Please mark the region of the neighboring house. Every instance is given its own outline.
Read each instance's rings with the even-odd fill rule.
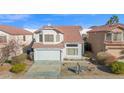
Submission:
[[[46,26],[36,31],[34,36],[36,43],[35,41],[33,45],[34,53],[34,61],[41,60],[54,60],[63,61],[63,59],[80,59],[82,58],[83,50],[83,43],[80,32],[83,29],[79,26]]]
[[[0,25],[0,48],[2,48],[6,46],[9,42],[13,40],[19,44],[21,46],[26,46],[30,44],[32,40],[32,35],[34,35],[30,32],[23,29],[14,27],[12,26]],[[17,54],[21,54],[22,52],[21,48],[20,51],[16,51],[20,53]]]
[[[95,55],[99,52],[102,51],[106,51],[116,56],[117,57],[119,57],[123,55],[124,53],[124,24],[115,24],[111,25],[107,25],[99,26],[92,28],[93,29],[89,31],[88,34],[88,40],[90,44],[91,42],[93,53],[94,51]]]

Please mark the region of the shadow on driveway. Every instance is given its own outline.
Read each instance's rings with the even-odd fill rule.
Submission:
[[[112,73],[110,68],[107,66],[101,65],[97,65],[97,68],[102,71],[104,72],[111,73]]]

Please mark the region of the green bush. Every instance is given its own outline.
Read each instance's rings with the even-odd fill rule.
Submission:
[[[96,57],[99,64],[105,65],[109,65],[118,60],[117,59],[117,58],[111,54],[110,54],[106,52],[99,52]]]
[[[120,62],[116,61],[116,62],[111,64],[110,67],[112,72],[116,74],[124,74],[124,63],[122,62]]]
[[[26,64],[24,63],[21,63],[13,65],[11,69],[9,70],[14,73],[19,73],[25,70],[26,66]]]
[[[14,64],[23,63],[26,59],[27,58],[26,54],[21,54],[21,55],[13,57],[12,60],[12,64]]]

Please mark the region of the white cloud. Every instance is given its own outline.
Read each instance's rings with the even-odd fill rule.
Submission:
[[[31,32],[35,32],[37,29],[25,28],[24,29]]]
[[[38,24],[27,24],[26,26],[26,24],[22,27],[32,29],[37,29],[41,26]]]
[[[27,14],[1,14],[0,17],[0,21],[5,23],[5,22],[9,23],[7,22],[12,22],[20,20],[25,20],[31,16]]]
[[[15,21],[9,20],[0,20],[0,23],[10,23]]]
[[[43,24],[35,23],[27,23],[29,24],[24,24],[23,28],[28,30],[32,32],[35,30],[39,29],[40,27],[45,26]]]

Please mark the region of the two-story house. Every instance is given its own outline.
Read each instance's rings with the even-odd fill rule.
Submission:
[[[101,51],[106,51],[116,56],[117,57],[119,57],[123,55],[124,53],[124,24],[114,24],[112,25],[107,25],[99,26],[92,28],[93,29],[89,31],[88,34],[88,41],[91,43],[93,52],[96,54]]]
[[[35,41],[32,47],[33,47],[34,51],[34,61],[41,60],[52,60],[63,61],[63,59],[81,59],[82,57],[83,51],[84,53],[83,48],[83,43],[82,38],[80,32],[83,29],[79,26],[44,26],[44,27],[39,29],[36,31],[35,32],[35,36],[34,34]]]
[[[21,54],[22,52],[23,51],[21,46],[26,46],[30,44],[32,40],[33,33],[30,32],[21,28],[19,28],[11,26],[4,25],[0,25],[0,49],[4,47],[9,44],[9,42],[13,40],[20,45],[20,50],[16,51],[19,53],[17,54]]]

